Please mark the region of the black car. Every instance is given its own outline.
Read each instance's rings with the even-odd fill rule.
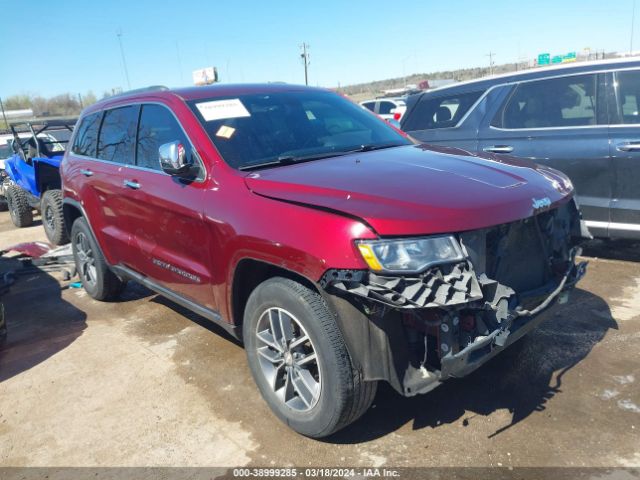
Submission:
[[[501,155],[513,155],[551,166],[569,175],[575,187],[586,224],[593,235],[600,237],[640,238],[640,59],[590,62],[543,68],[462,83],[409,97],[400,128],[421,142],[457,147],[470,151],[492,152],[498,161]]]

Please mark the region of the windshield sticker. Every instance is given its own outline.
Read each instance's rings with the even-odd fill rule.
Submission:
[[[216,131],[216,136],[228,139],[234,134],[235,130],[235,128],[229,126],[223,125],[218,129],[217,133]]]
[[[196,104],[199,111],[206,122],[217,120],[244,117],[250,117],[250,114],[240,100],[241,99],[234,99],[220,100],[203,102]]]

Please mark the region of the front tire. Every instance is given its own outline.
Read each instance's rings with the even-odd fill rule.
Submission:
[[[334,318],[321,296],[313,290],[290,279],[275,277],[260,284],[251,294],[246,305],[243,327],[243,334],[248,361],[254,379],[263,397],[276,415],[294,430],[306,436],[317,438],[325,437],[343,428],[357,419],[368,409],[374,398],[377,386],[377,382],[364,382],[359,371],[354,368],[343,338]]]
[[[65,226],[63,210],[63,199],[62,192],[56,189],[47,191],[43,194],[41,202],[42,221],[45,232],[50,242],[55,245],[63,245],[69,242],[69,238]]]
[[[7,187],[6,192],[6,197],[8,208],[13,224],[19,228],[29,227],[33,222],[33,213],[27,197],[26,192],[19,187],[12,184]]]
[[[85,290],[93,299],[101,301],[108,301],[116,299],[123,289],[125,285],[109,268],[96,241],[93,236],[87,222],[82,216],[74,221],[71,231],[72,250],[78,274]]]

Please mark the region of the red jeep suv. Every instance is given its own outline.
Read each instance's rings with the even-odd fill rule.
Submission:
[[[65,217],[79,274],[87,294],[98,300],[114,300],[128,280],[136,281],[222,326],[244,342],[250,368],[260,392],[276,415],[299,433],[316,438],[329,435],[360,417],[372,403],[378,381],[384,380],[405,397],[427,392],[448,378],[465,376],[536,326],[557,301],[564,301],[586,268],[574,260],[585,235],[568,178],[553,169],[502,156],[472,154],[457,149],[419,145],[371,113],[339,95],[326,90],[296,86],[268,85],[228,85],[170,90],[161,87],[130,92],[93,104],[82,113],[62,163]]]

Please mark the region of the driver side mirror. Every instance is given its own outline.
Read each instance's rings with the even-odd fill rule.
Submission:
[[[188,155],[183,145],[179,141],[175,141],[164,144],[159,147],[159,160],[162,170],[170,175],[179,175],[184,174],[190,171],[193,165],[192,156]]]

